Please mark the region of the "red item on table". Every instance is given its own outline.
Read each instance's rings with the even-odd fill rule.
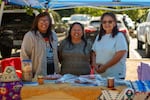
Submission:
[[[1,61],[2,73],[4,71],[5,67],[10,66],[14,66],[16,70],[21,70],[21,61],[20,57],[14,57],[10,58],[6,58]]]
[[[6,58],[2,60],[1,61],[1,68],[3,73],[4,71],[4,69],[8,66],[14,66],[16,70],[16,72],[19,78],[23,77],[22,76],[21,64],[21,60],[20,57],[13,57],[9,58]]]
[[[91,66],[90,75],[93,75],[94,73],[95,66]]]
[[[21,80],[22,76],[22,71],[20,70],[16,70],[17,77],[18,76]]]
[[[95,78],[94,74],[95,66],[91,66],[90,74],[90,78],[94,79]]]

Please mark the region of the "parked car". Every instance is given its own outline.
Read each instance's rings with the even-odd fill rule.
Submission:
[[[68,22],[70,19],[70,17],[62,17],[61,20],[63,23],[68,24]]]
[[[130,47],[129,49],[130,41],[130,37],[129,32],[123,21],[122,17],[120,17],[116,15],[117,19],[117,23],[119,30],[119,31],[123,33],[126,39],[128,47],[127,57],[129,58],[129,53]]]
[[[58,21],[60,22],[56,22],[54,26],[54,29],[57,34],[61,33],[65,33],[67,35],[68,28],[68,24],[62,23],[64,22]]]
[[[145,21],[141,23],[139,23],[139,25],[137,27],[137,43],[138,41],[137,45],[137,49],[143,49],[143,44],[145,44],[145,53],[147,57],[150,57],[150,10],[148,10],[147,14],[144,15],[147,16],[143,18],[145,18]]]
[[[85,27],[85,34],[86,38],[90,38],[93,42],[94,40],[97,35],[99,31],[101,22],[100,21],[100,17],[92,17],[90,21],[88,26]]]
[[[34,11],[32,16],[27,14],[26,10],[24,9],[13,9],[7,10],[3,9],[5,10],[0,10],[3,11],[1,16],[2,16],[0,20],[1,20],[0,28],[1,26],[0,33],[0,50],[2,58],[6,58],[11,56],[11,50],[14,49],[19,49],[21,46],[24,35],[31,27],[32,21],[33,23],[34,17],[39,13],[35,11]]]
[[[31,29],[31,26],[34,19],[37,14],[39,14],[40,13],[36,10],[33,10],[33,11],[32,15],[29,15],[25,9],[21,9],[20,7],[16,6],[15,7],[11,5],[6,5],[1,7],[0,11],[2,11],[0,15],[0,46],[0,50],[2,58],[7,58],[11,57],[11,53],[12,49],[14,49],[16,50],[21,48],[21,46],[25,33]],[[67,28],[61,24],[57,24],[53,17],[51,13],[50,14],[50,15],[52,19],[52,23],[54,26],[54,30],[58,32],[66,32],[65,28]],[[11,7],[16,9],[5,9],[7,7]]]
[[[90,19],[91,21],[91,16],[86,14],[74,14],[70,16],[70,20],[68,22],[69,26],[70,25],[75,22],[79,22],[85,26],[89,25]]]
[[[133,21],[132,20],[128,15],[123,15],[123,20],[125,24],[126,27],[128,28],[130,36],[135,37],[136,37],[136,34],[134,33],[135,27],[135,22]]]

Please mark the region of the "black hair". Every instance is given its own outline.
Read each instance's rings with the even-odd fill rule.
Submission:
[[[74,23],[70,25],[70,29],[69,29],[67,38],[66,38],[68,42],[69,40],[69,42],[72,46],[73,44],[71,40],[71,31],[74,25],[80,25],[82,29],[82,32],[83,34],[81,38],[85,44],[84,45],[83,51],[85,54],[85,49],[87,45],[87,42],[84,35],[85,35],[84,32],[84,27],[81,23],[77,22],[74,22]]]
[[[118,33],[117,20],[117,19],[114,13],[110,12],[107,12],[102,15],[100,21],[101,19],[101,23],[102,21],[105,16],[109,16],[113,18],[113,19],[116,23],[116,24],[113,29],[112,32],[112,37],[115,37]],[[98,41],[101,40],[102,36],[106,34],[105,30],[103,28],[102,23],[100,26],[100,30],[99,34]]]
[[[43,12],[39,14],[35,17],[35,18],[33,22],[31,30],[34,31],[35,35],[38,30],[38,23],[40,18],[46,16],[48,17],[49,21],[49,26],[45,35],[46,37],[50,37],[51,39],[52,40],[53,40],[52,33],[51,28],[52,30],[52,20],[48,12]]]

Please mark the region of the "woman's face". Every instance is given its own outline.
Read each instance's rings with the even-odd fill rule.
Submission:
[[[76,24],[72,27],[71,32],[71,37],[74,39],[81,39],[82,35],[83,35],[83,31],[80,25]]]
[[[39,18],[38,24],[38,28],[41,33],[46,33],[49,26],[49,21],[48,16],[44,16],[44,17]]]
[[[106,32],[107,33],[112,33],[112,31],[116,24],[114,20],[111,16],[106,15],[106,17],[105,15],[102,21],[102,24],[103,28]]]

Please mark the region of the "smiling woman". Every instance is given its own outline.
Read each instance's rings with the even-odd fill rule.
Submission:
[[[101,16],[101,20],[102,24],[100,26],[100,31],[95,40],[92,49],[93,50],[92,57],[92,66],[95,66],[95,70],[104,77],[106,78],[109,77],[114,77],[117,79],[123,79],[125,78],[126,68],[126,64],[127,48],[127,43],[123,34],[124,33],[119,32],[118,26],[117,24],[117,20],[116,15],[111,12],[106,12]]]
[[[31,60],[32,62],[32,70],[33,78],[37,79],[38,75],[40,75],[45,76],[50,74],[59,73],[58,63],[57,52],[57,46],[58,42],[56,34],[53,30],[52,32],[52,20],[48,12],[43,12],[39,14],[35,17],[31,30],[25,34],[21,48],[21,51],[20,56],[22,60]]]
[[[64,40],[61,43],[59,47],[59,58],[61,65],[61,74],[66,74],[68,73],[76,75],[81,75],[90,74],[90,55],[92,43],[84,38],[84,28],[82,24],[77,22],[74,23],[70,26],[69,33],[68,37]]]

